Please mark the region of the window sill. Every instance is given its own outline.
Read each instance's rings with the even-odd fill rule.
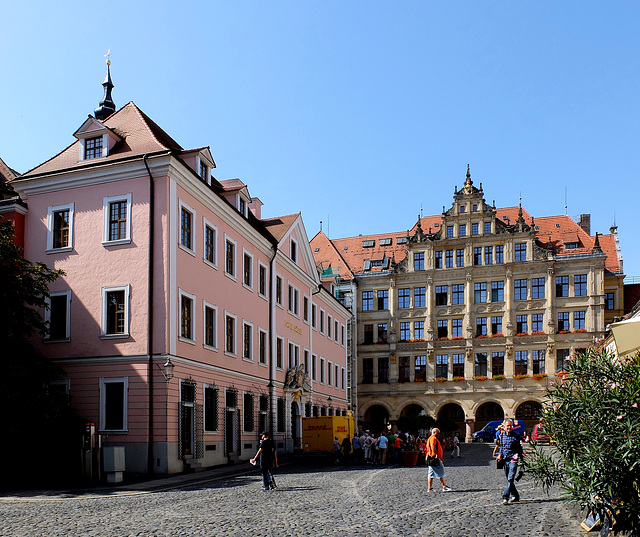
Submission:
[[[102,429],[98,429],[98,434],[124,434],[128,434],[128,429],[118,430]]]
[[[43,341],[45,344],[62,343],[66,343],[70,342],[70,337],[65,337],[67,338],[59,338],[55,339],[51,338],[44,338]]]
[[[203,344],[203,348],[210,351],[218,352],[218,348],[216,346],[212,346],[205,344]]]
[[[179,249],[183,250],[184,251],[190,255],[194,257],[196,257],[196,253],[195,250],[193,250],[187,247],[180,243],[178,245]]]
[[[184,336],[178,336],[178,340],[184,343],[186,343],[192,345],[196,345],[196,341],[192,339],[183,337]]]
[[[104,340],[121,339],[126,339],[130,337],[128,333],[123,333],[121,334],[102,334],[100,335],[100,339]]]
[[[237,282],[237,277],[233,274],[230,273],[225,270],[224,275],[228,278],[235,282]]]
[[[73,251],[73,247],[71,245],[70,247],[58,248],[53,248],[45,250],[45,254],[51,254],[64,253]]]
[[[237,354],[235,353],[233,353],[226,351],[225,350],[224,355],[229,357],[232,358],[237,358]]]
[[[203,258],[203,262],[210,267],[216,270],[218,270],[218,266],[217,264],[210,261],[205,258]]]
[[[116,246],[120,245],[129,244],[132,242],[130,238],[125,239],[102,241],[103,248],[104,247]]]
[[[245,283],[243,283],[243,288],[249,291],[249,292],[253,292],[253,290],[254,290],[252,285],[249,285]]]

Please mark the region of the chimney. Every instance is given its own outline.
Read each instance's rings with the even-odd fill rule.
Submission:
[[[581,228],[588,234],[586,235],[590,235],[590,214],[580,214],[579,217],[579,221],[578,223]]]

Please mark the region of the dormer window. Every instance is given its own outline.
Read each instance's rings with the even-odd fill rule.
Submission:
[[[239,201],[239,205],[238,209],[241,214],[244,215],[245,215],[246,209],[246,204],[244,199],[240,198]]]
[[[371,248],[375,246],[375,240],[364,240],[362,245],[364,249],[365,248]]]
[[[98,136],[100,137],[90,138],[85,141],[85,153],[84,157],[86,161],[87,160],[97,158],[101,158],[103,155],[103,140],[102,136]]]
[[[202,179],[206,182],[208,177],[208,167],[201,161],[200,160],[199,174]]]

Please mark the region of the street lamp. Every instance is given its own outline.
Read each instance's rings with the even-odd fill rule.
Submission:
[[[157,365],[158,367],[162,373],[166,381],[168,382],[173,378],[174,374],[174,365],[171,361],[169,357],[168,357],[166,363],[161,367],[158,363]]]

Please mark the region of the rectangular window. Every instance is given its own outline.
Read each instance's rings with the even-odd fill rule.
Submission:
[[[225,272],[229,275],[235,277],[235,244],[231,241],[227,239],[225,246]]]
[[[304,322],[308,323],[309,321],[309,299],[307,296],[303,296],[303,318]]]
[[[209,385],[204,387],[204,430],[208,432],[213,432],[218,430],[218,407],[219,393],[218,389]]]
[[[362,383],[367,384],[373,383],[373,358],[366,358],[362,360],[363,370]]]
[[[225,322],[225,351],[231,354],[235,354],[235,325],[236,321],[234,317],[227,314]]]
[[[276,362],[277,368],[282,369],[283,369],[283,361],[284,343],[282,338],[277,338],[276,343]]]
[[[456,266],[459,267],[464,267],[464,249],[457,249],[456,252]]]
[[[105,234],[104,238],[105,242],[125,241],[130,239],[131,196],[131,193],[124,197],[110,197],[104,198],[103,204],[103,208],[105,215]]]
[[[320,324],[319,329],[322,334],[324,334],[325,330],[325,312],[322,310],[320,310]]]
[[[446,339],[448,336],[448,321],[446,320],[438,320],[437,323],[437,338],[440,339]]]
[[[415,321],[414,324],[414,339],[419,340],[425,339],[424,338],[424,322],[422,321]]]
[[[322,358],[320,360],[320,381],[323,385],[325,382],[325,360],[326,359]]]
[[[364,337],[363,344],[373,344],[374,340],[373,331],[373,325],[371,324],[365,324],[364,327],[364,332],[363,330]]]
[[[531,318],[532,318],[532,332],[543,332],[543,314],[533,314]]]
[[[101,158],[103,155],[103,136],[91,138],[85,140],[84,160],[88,160],[97,158]]]
[[[254,396],[252,393],[244,393],[243,402],[243,428],[245,432],[254,432]]]
[[[574,275],[574,296],[587,296],[587,274],[581,275]]]
[[[193,340],[193,299],[190,297],[183,294],[181,296],[181,337],[186,339]]]
[[[558,332],[561,332],[570,330],[569,321],[569,312],[559,312],[558,315]]]
[[[414,376],[414,382],[422,382],[426,381],[426,356],[421,355],[415,357]]]
[[[478,317],[476,320],[476,337],[481,336],[486,336],[487,334],[487,318],[485,317]]]
[[[516,330],[517,335],[523,335],[528,333],[528,316],[526,315],[517,315]]]
[[[400,341],[406,341],[410,339],[411,339],[410,328],[410,323],[408,322],[401,322],[400,325]]]
[[[466,224],[460,224],[459,227],[459,236],[462,237],[466,236]]]
[[[205,225],[205,242],[204,246],[205,256],[205,260],[212,264],[216,265],[216,230],[212,227],[208,225]]]
[[[335,365],[334,363],[335,372],[334,377],[334,382],[335,382],[334,386],[337,388],[339,388],[339,365]]]
[[[477,223],[473,223],[471,229],[472,231],[472,235],[478,235],[479,233],[479,224]]]
[[[573,329],[576,330],[584,330],[585,328],[585,324],[586,312],[584,311],[574,311],[574,322]]]
[[[545,282],[544,278],[532,278],[532,299],[541,299],[545,297]]]
[[[339,334],[339,322],[336,320],[334,320],[334,341],[337,342],[338,342]]]
[[[327,317],[327,335],[330,340],[332,337],[332,318],[329,314]]]
[[[440,306],[447,305],[447,300],[448,286],[444,285],[445,286],[436,286],[435,291],[435,305]]]
[[[204,317],[205,321],[204,332],[204,341],[206,346],[213,348],[217,348],[216,333],[216,318],[217,312],[215,308],[205,304],[204,309]]]
[[[494,335],[501,335],[502,333],[502,316],[492,316],[491,327],[491,334]]]
[[[207,166],[201,161],[200,160],[199,167],[199,175],[205,182],[207,179]]]
[[[561,372],[567,370],[567,363],[570,357],[570,349],[557,349],[556,354],[556,361],[557,359],[556,368],[556,372]]]
[[[378,343],[387,343],[387,323],[381,323],[379,324],[378,325]]]
[[[282,297],[283,289],[283,282],[281,277],[280,276],[276,276],[276,302],[278,305],[282,305],[283,301],[283,295]],[[315,328],[315,323],[314,326]]]
[[[487,299],[487,285],[486,282],[474,283],[474,303],[486,303]]]
[[[504,246],[496,246],[495,249],[495,262],[496,264],[500,264],[504,263]]]
[[[259,363],[265,365],[263,364],[267,364],[267,333],[261,329],[259,332]]]
[[[464,377],[464,354],[452,354],[452,373],[453,377]]]
[[[386,310],[388,309],[388,305],[389,291],[387,290],[381,290],[377,291],[377,310]]]
[[[69,205],[50,207],[48,209],[48,224],[47,247],[49,250],[56,249],[69,249],[73,247],[73,233],[74,203]]]
[[[128,402],[127,398],[128,392],[128,378],[100,378],[100,431],[127,431]]]
[[[492,371],[492,377],[495,377],[497,375],[504,375],[504,352],[492,352],[492,361],[491,365]]]
[[[246,286],[251,288],[253,286],[252,275],[252,264],[253,258],[248,254],[244,252],[243,259],[243,284]]]
[[[484,222],[484,234],[490,234],[491,232],[491,222]]]
[[[473,264],[476,265],[481,265],[482,263],[482,247],[474,247],[473,254]]]
[[[488,368],[487,357],[487,353],[476,353],[475,355],[474,372],[474,376],[482,376],[486,377]]]
[[[129,285],[121,287],[113,288],[102,288],[102,303],[103,307],[102,316],[102,335],[107,336],[121,336],[128,335],[129,307]]]
[[[45,321],[48,325],[49,330],[46,339],[53,341],[62,341],[70,339],[70,310],[71,290],[57,293],[51,293],[48,302],[49,307],[45,311]]]
[[[485,247],[485,265],[489,265],[493,264],[493,247]]]
[[[457,305],[464,304],[464,284],[453,284],[452,287],[452,304]]]
[[[418,287],[414,289],[414,307],[416,308],[421,307],[425,307],[426,303],[426,294],[425,287]]]
[[[447,378],[448,374],[448,355],[436,355],[436,367],[435,378]]]
[[[385,357],[380,357],[382,358],[378,358],[378,383],[389,383],[389,358]]]
[[[457,338],[462,337],[463,333],[462,332],[463,320],[461,319],[452,319],[452,336],[453,338]]]
[[[263,296],[267,295],[266,291],[267,287],[267,269],[264,265],[259,265],[259,294]]]
[[[454,229],[453,225],[448,225],[446,228],[446,234],[447,238],[452,238],[454,235]]]
[[[546,351],[543,349],[539,350],[532,350],[532,360],[533,374],[544,374],[546,371]]]
[[[299,290],[290,285],[289,284],[288,291],[288,311],[293,314],[297,316],[299,315]]]
[[[398,308],[405,309],[410,307],[410,288],[398,289]]]
[[[414,270],[424,270],[424,253],[414,253]]]
[[[556,297],[569,297],[569,276],[556,276]]]
[[[614,304],[614,293],[605,293],[605,310],[611,310],[615,309]]]
[[[524,351],[515,351],[514,374],[517,375],[523,375],[527,374],[528,364],[528,351],[524,350]]]
[[[316,355],[312,355],[312,377],[311,377],[314,382],[317,380],[317,357]]]
[[[447,250],[445,254],[445,264],[446,268],[452,268],[453,266],[453,250]]]
[[[292,238],[290,245],[290,256],[291,260],[295,263],[297,263],[297,244]]]
[[[399,359],[399,375],[398,380],[402,383],[410,381],[410,356],[401,356]]]
[[[253,360],[252,350],[252,334],[253,328],[250,324],[244,323],[243,326],[243,358],[247,360]]]
[[[491,302],[500,302],[504,301],[504,281],[492,281],[491,284]]]
[[[193,214],[183,206],[181,209],[181,245],[190,250],[192,249],[192,245],[193,243],[192,238],[193,230],[192,228]]]
[[[443,267],[443,252],[441,251],[436,251],[435,253],[434,264],[434,268],[439,269]]]
[[[521,261],[526,261],[526,243],[516,243],[515,246],[515,260],[516,262]]]
[[[514,282],[514,300],[519,301],[527,299],[527,279],[515,279]]]
[[[363,311],[373,311],[373,291],[364,291],[362,294],[362,307]]]

